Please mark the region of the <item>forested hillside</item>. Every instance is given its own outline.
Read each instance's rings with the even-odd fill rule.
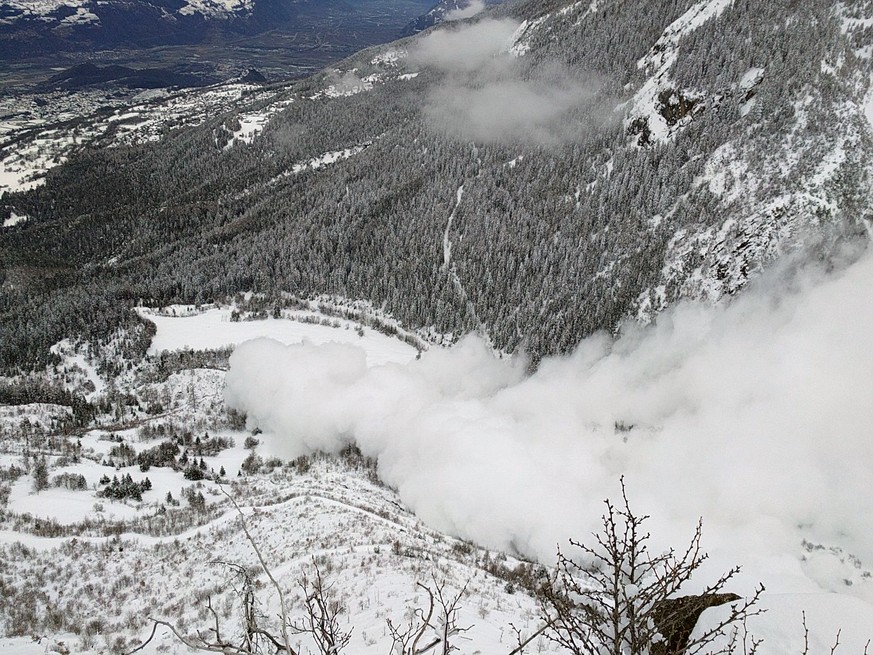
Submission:
[[[823,258],[842,240],[863,236],[872,210],[869,177],[873,151],[871,84],[871,2],[711,0],[596,1],[522,0],[390,45],[364,51],[323,73],[288,87],[270,103],[285,102],[258,134],[237,139],[245,115],[270,108],[250,105],[194,128],[174,131],[157,144],[86,151],[51,173],[44,187],[3,197],[0,218],[23,215],[28,220],[0,229],[0,366],[28,368],[46,362],[51,344],[75,334],[97,343],[125,328],[131,356],[146,346],[145,327],[130,308],[137,304],[200,303],[256,290],[276,299],[327,294],[370,301],[411,328],[440,333],[483,332],[499,350],[528,349],[534,357],[568,350],[596,329],[615,329],[625,317],[648,317],[679,297],[717,298],[734,293],[779,253],[810,246]]]

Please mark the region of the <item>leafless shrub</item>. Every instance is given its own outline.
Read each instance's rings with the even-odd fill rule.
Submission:
[[[802,624],[804,635],[804,645],[801,655],[809,655],[809,631],[806,620],[806,613],[802,612]],[[838,630],[834,640],[834,642],[829,652],[832,655],[836,655],[837,652],[840,645],[841,630]],[[863,655],[867,655],[871,644],[871,640],[868,640],[864,646]]]
[[[644,523],[650,517],[636,515],[630,508],[622,478],[622,504],[618,507],[606,499],[606,512],[602,518],[602,531],[594,536],[594,547],[570,540],[577,553],[572,558],[559,550],[556,572],[542,590],[541,603],[549,638],[575,655],[692,655],[712,647],[716,640],[730,635],[730,628],[761,612],[755,606],[764,588],[760,586],[752,597],[744,600],[722,594],[728,583],[739,571],[739,567],[730,570],[709,586],[696,598],[713,599],[722,602],[735,599],[726,617],[697,637],[687,639],[702,608],[696,611],[682,639],[667,639],[667,635],[688,622],[688,603],[676,602],[675,596],[707,557],[700,549],[702,522],[698,524],[688,547],[679,554],[673,549],[661,554],[652,554],[648,548],[649,533],[644,531]],[[726,647],[716,653],[727,653]]]
[[[404,626],[396,625],[387,618],[388,631],[392,639],[391,655],[421,655],[425,653],[439,653],[446,655],[459,650],[453,641],[469,630],[471,626],[462,627],[457,623],[461,599],[466,592],[467,584],[455,594],[451,594],[447,591],[445,582],[439,582],[432,576],[433,587],[420,583],[416,583],[428,596],[427,608],[416,608],[412,610]],[[432,632],[430,638],[425,638],[428,631]]]
[[[313,561],[314,573],[310,576],[304,573],[298,584],[303,595],[305,611],[303,617],[289,624],[290,630],[296,634],[305,634],[310,636],[316,647],[319,655],[339,655],[348,644],[353,631],[344,629],[339,619],[344,609],[339,600],[331,596],[330,591],[331,586],[325,582],[317,562]]]

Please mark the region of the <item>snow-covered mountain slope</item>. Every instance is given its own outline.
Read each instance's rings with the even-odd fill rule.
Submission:
[[[277,633],[278,599],[252,543],[288,597],[291,620],[304,616],[298,583],[319,568],[331,600],[339,604],[342,628],[352,630],[349,653],[384,653],[392,647],[387,618],[403,627],[416,609],[427,609],[427,588],[452,598],[459,593],[459,644],[474,643],[480,652],[509,652],[516,644],[515,625],[526,638],[541,628],[536,601],[522,589],[543,575],[538,566],[483,549],[432,530],[399,503],[397,493],[380,483],[374,464],[349,447],[340,455],[280,459],[281,438],[228,427],[229,416],[221,399],[224,382],[220,350],[201,350],[258,337],[317,343],[356,343],[367,351],[371,366],[414,359],[414,347],[372,329],[375,323],[386,329],[389,320],[354,304],[323,298],[321,307],[334,309],[334,316],[300,308],[279,318],[259,319],[242,310],[230,321],[230,310],[174,306],[160,313],[142,310],[157,325],[151,358],[136,369],[104,381],[87,349],[59,343],[65,379],[71,390],[93,389],[90,399],[110,411],[94,419],[105,427],[60,435],[55,428],[71,411],[62,405],[22,404],[0,415],[0,628],[6,652],[24,653],[35,644],[52,651],[66,647],[76,652],[127,652],[148,638],[153,618],[168,621],[185,634],[195,634],[211,621],[207,603],[220,612],[222,629],[231,635],[240,629],[244,606],[238,574],[246,570],[255,582],[256,610],[261,627]],[[174,636],[162,628],[144,652],[163,652],[181,646]],[[541,636],[530,644],[546,654],[556,650]],[[47,468],[47,484],[37,492],[38,466]],[[251,540],[243,533],[241,520],[228,495],[240,506]],[[127,399],[113,409],[104,401],[119,394]],[[365,320],[367,325],[340,316],[340,310]],[[305,636],[294,636],[294,644],[309,645]],[[75,374],[88,368],[91,381]]]
[[[871,143],[871,125],[865,109],[871,83],[870,60],[860,15],[869,15],[869,4],[854,3],[850,19],[843,3],[811,3],[799,12],[783,13],[782,3],[769,4],[765,15],[755,15],[752,4],[725,0],[702,0],[675,4],[675,16],[625,75],[631,97],[617,108],[634,148],[662,148],[665,158],[690,159],[677,173],[694,169],[694,176],[670,202],[643,219],[648,231],[667,236],[662,273],[636,299],[640,317],[649,317],[676,299],[704,297],[712,301],[738,291],[756,270],[799,244],[868,229],[870,167],[863,161]],[[569,25],[579,28],[612,10],[609,4],[576,2],[521,24],[511,50],[521,56],[531,48],[556,50]],[[824,24],[834,39],[824,38],[811,48],[802,24]],[[803,69],[794,69],[794,55],[811,57]],[[750,45],[769,32],[773,41],[758,48]],[[773,113],[764,106],[778,98],[781,108]]]
[[[436,530],[548,559],[556,540],[589,533],[620,474],[656,524],[658,544],[677,547],[700,514],[713,546],[708,572],[743,563],[740,594],[765,581],[769,612],[749,621],[748,629],[767,640],[759,653],[801,653],[805,610],[812,646],[827,653],[839,628],[844,649],[863,650],[871,620],[870,453],[870,258],[864,255],[871,213],[871,3],[691,0],[544,2],[516,3],[356,55],[303,82],[235,95],[151,143],[133,128],[131,142],[72,153],[37,189],[4,195],[0,247],[0,358],[12,407],[2,410],[6,556],[0,560],[11,580],[5,632],[75,632],[89,649],[121,636],[120,650],[147,635],[147,610],[197,629],[207,588],[235,612],[218,559],[255,562],[215,481],[190,479],[205,469],[240,477],[240,501],[280,578],[291,589],[303,564],[325,555],[355,617],[354,652],[386,652],[385,616],[404,612],[415,583],[435,568],[456,588],[471,575],[477,632],[469,651],[507,652],[514,643],[506,622],[534,629],[531,601],[481,572],[485,554]],[[221,347],[264,332],[288,341],[340,332],[345,347],[248,345],[230,354]],[[323,459],[293,460],[314,447],[340,452],[351,443],[379,461],[375,469]],[[189,462],[143,471],[137,457],[173,437]],[[22,475],[24,450],[45,447],[50,476],[69,475],[36,495],[36,463]],[[414,357],[424,338],[445,344],[469,329],[485,337]],[[182,318],[178,304],[217,301],[229,307]],[[225,397],[262,432],[253,456],[240,414],[227,411]],[[525,359],[501,360],[493,352],[526,348],[542,366],[532,374]],[[110,122],[158,124],[160,105]],[[628,318],[658,318],[648,330],[625,324],[617,341],[603,335]],[[358,330],[357,320],[405,338],[395,343]],[[198,456],[208,433],[235,441]],[[276,600],[261,574],[268,616],[276,615]],[[88,574],[66,587],[76,556]],[[218,349],[156,354],[162,346]],[[143,501],[110,499],[138,489]],[[265,317],[295,315],[299,326]]]
[[[865,236],[869,210],[871,65],[864,7],[821,1],[796,4],[662,0],[638,8],[622,2],[515,2],[397,43],[365,51],[301,83],[240,98],[235,108],[146,148],[91,151],[73,167],[57,169],[51,185],[32,194],[7,198],[4,213],[29,217],[0,234],[12,263],[35,251],[55,253],[45,266],[118,261],[111,285],[103,275],[100,295],[135,286],[139,295],[177,302],[207,301],[229,292],[275,288],[306,296],[325,293],[368,300],[413,328],[443,333],[484,332],[500,350],[513,350],[523,342],[534,357],[572,349],[583,336],[633,317],[648,319],[678,298],[720,299],[735,293],[783,253],[807,247],[826,257],[836,242]],[[102,239],[82,244],[87,232],[61,222],[60,230],[42,229],[72,215],[97,223]],[[42,267],[20,269],[14,262],[5,267],[10,280],[38,280]],[[65,335],[47,324],[43,350]],[[203,266],[211,272],[195,289],[186,281]],[[443,246],[452,243],[452,266],[444,266]],[[22,343],[35,338],[32,330],[12,340]],[[115,194],[90,193],[110,183]],[[168,260],[160,246],[174,243]]]
[[[341,622],[353,630],[348,653],[385,653],[391,646],[386,619],[402,625],[414,609],[425,607],[426,597],[416,583],[445,585],[446,594],[465,590],[460,603],[459,625],[470,626],[461,643],[475,643],[479,652],[509,652],[515,644],[510,622],[529,635],[540,627],[535,600],[515,589],[509,577],[523,563],[500,556],[495,561],[484,551],[431,530],[397,504],[395,494],[373,482],[365,466],[322,458],[303,460],[224,485],[241,507],[250,533],[274,576],[290,597],[292,619],[297,621],[303,612],[297,586],[303,574],[311,576],[317,565],[329,586],[329,597],[342,605]],[[209,627],[207,598],[220,613],[223,627],[230,635],[241,629],[241,599],[234,590],[236,565],[252,572],[257,580],[258,611],[264,626],[277,633],[278,600],[263,571],[258,571],[257,555],[241,529],[239,515],[211,482],[193,485],[208,499],[209,513],[180,516],[180,529],[189,521],[198,527],[158,536],[138,532],[62,539],[4,532],[0,533],[4,582],[0,613],[0,629],[7,635],[34,634],[51,644],[70,632],[69,646],[77,652],[130,650],[149,636],[152,617],[172,622],[190,635]],[[181,499],[178,487],[187,482],[177,475],[153,486],[152,514],[168,492]],[[180,644],[169,631],[161,630],[146,652],[178,648]],[[54,504],[69,505],[86,492],[72,491]],[[103,511],[87,513],[99,522],[116,503],[103,501]],[[539,639],[540,652],[555,652],[543,639]],[[182,511],[169,508],[167,518]],[[504,572],[502,579],[486,571]],[[305,636],[293,640],[306,645]]]

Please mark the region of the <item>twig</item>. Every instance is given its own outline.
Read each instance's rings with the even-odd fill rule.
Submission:
[[[239,514],[241,519],[242,528],[245,535],[255,552],[261,567],[276,590],[280,601],[281,623],[281,627],[282,637],[286,652],[290,655],[298,655],[291,646],[288,634],[288,615],[287,606],[284,593],[267,565],[259,547],[249,531],[245,517],[239,505],[226,489],[219,483],[219,488],[232,504]]]
[[[511,622],[510,625],[516,634],[516,640],[519,645],[507,654],[509,655],[520,655],[525,647],[529,644],[536,638],[542,634],[550,627],[550,623],[548,621],[528,637],[522,641],[521,636],[521,632],[515,628],[515,627]]]

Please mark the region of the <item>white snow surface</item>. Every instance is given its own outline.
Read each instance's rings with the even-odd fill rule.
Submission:
[[[13,211],[12,210],[10,217],[4,220],[2,227],[6,228],[14,226],[27,221],[28,217],[25,215],[20,215]]]
[[[336,98],[347,97],[371,90],[375,84],[383,81],[382,76],[375,73],[362,77],[357,74],[357,68],[348,71],[332,70],[328,76],[329,83],[321,90],[309,97],[310,101],[321,98]],[[385,63],[390,63],[387,59]]]
[[[530,49],[530,40],[531,36],[537,29],[541,25],[549,18],[548,14],[533,20],[525,20],[518,26],[510,38],[509,43],[508,52],[512,55],[518,57],[526,56]]]
[[[174,316],[144,308],[138,308],[140,315],[156,324],[157,332],[149,349],[149,353],[190,348],[197,350],[216,349],[228,346],[235,346],[250,340],[266,337],[287,344],[305,343],[318,344],[333,343],[354,344],[364,350],[368,364],[375,365],[391,362],[405,363],[415,358],[417,351],[410,345],[369,328],[363,328],[365,332],[363,338],[353,330],[300,322],[283,318],[234,322],[230,320],[232,310],[228,308],[215,308],[185,316]]]
[[[759,67],[752,67],[743,75],[739,83],[739,88],[743,90],[747,90],[753,87],[759,83],[763,76],[765,68]]]
[[[232,14],[244,11],[249,13],[253,7],[253,0],[187,0],[185,6],[178,10],[178,14],[189,15],[199,13],[207,17],[220,18],[229,18]]]
[[[358,154],[368,147],[372,143],[367,143],[338,151],[327,152],[304,162],[294,164],[291,169],[291,174],[298,174],[308,170],[317,170],[349,158]]]
[[[229,149],[237,142],[249,144],[253,141],[254,137],[260,133],[266,125],[270,116],[263,114],[250,114],[239,117],[240,128],[232,133],[232,137],[224,149]]]
[[[240,127],[231,133],[230,139],[224,148],[226,150],[231,148],[237,143],[251,144],[256,136],[260,134],[269,122],[272,116],[284,109],[293,102],[292,99],[275,103],[269,106],[266,110],[250,113],[240,114],[238,117]]]
[[[104,501],[86,491],[71,491],[60,488],[49,488],[37,494],[32,492],[33,479],[27,476],[15,482],[12,487],[8,506],[11,511],[22,514],[27,513],[35,517],[54,520],[63,525],[75,524],[95,515],[115,520],[134,518],[137,514],[137,508],[132,504]],[[91,467],[85,466],[68,469],[68,472],[79,473],[95,467],[98,474],[94,480],[89,480],[90,484],[95,484],[103,474],[107,473],[107,469],[91,462]],[[17,534],[5,536],[11,541],[19,541]],[[95,502],[104,507],[100,512],[95,512]],[[135,481],[146,476],[139,474]]]
[[[389,66],[393,67],[397,66],[399,62],[407,57],[407,52],[404,50],[389,49],[373,57],[370,63],[374,65]]]

